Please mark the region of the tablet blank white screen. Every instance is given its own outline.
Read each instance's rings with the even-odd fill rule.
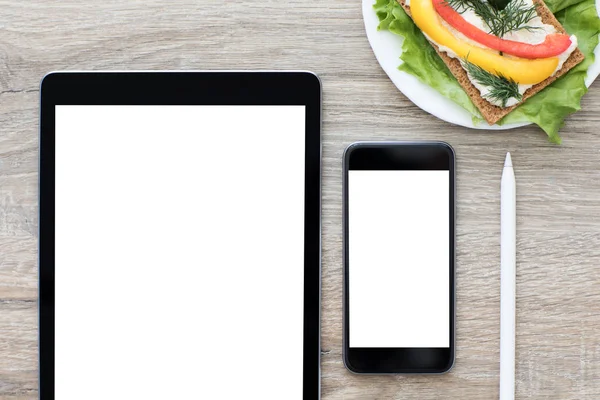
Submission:
[[[55,199],[55,391],[57,400],[182,399],[302,399],[303,345],[304,159],[305,111],[304,106],[56,106]]]
[[[349,217],[350,347],[367,348],[446,348],[450,347],[449,242],[449,170],[350,170],[349,175]]]

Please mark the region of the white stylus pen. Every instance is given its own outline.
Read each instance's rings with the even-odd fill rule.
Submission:
[[[501,180],[501,285],[500,352],[500,400],[513,400],[515,396],[515,358],[516,286],[516,183],[510,153],[507,153]]]

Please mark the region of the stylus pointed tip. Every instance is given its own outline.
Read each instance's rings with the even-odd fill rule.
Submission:
[[[506,156],[505,162],[504,165],[506,167],[512,167],[512,161],[510,152],[508,152]]]

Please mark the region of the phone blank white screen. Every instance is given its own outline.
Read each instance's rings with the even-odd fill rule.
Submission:
[[[349,329],[350,347],[369,348],[391,348],[412,347],[449,348],[450,331],[449,320],[449,171],[384,171],[350,170],[348,179],[349,263]]]
[[[301,399],[303,358],[304,208],[305,108],[298,106],[56,106],[55,201],[55,391],[57,400],[156,399]]]

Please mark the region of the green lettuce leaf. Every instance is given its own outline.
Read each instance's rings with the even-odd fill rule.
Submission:
[[[577,4],[585,0],[545,0],[545,2],[549,9],[554,13],[555,13],[573,5]]]
[[[559,129],[564,125],[564,119],[570,114],[579,111],[581,98],[587,91],[584,81],[589,67],[594,61],[593,51],[597,45],[600,31],[600,23],[595,6],[595,0],[546,0],[547,4],[568,32],[577,36],[579,49],[587,56],[585,60],[563,77],[528,100],[504,118],[499,124],[530,122],[538,124],[548,135],[551,142],[560,143]],[[379,29],[385,29],[404,38],[400,69],[416,77],[422,82],[430,86],[468,111],[473,115],[474,123],[481,120],[479,112],[421,32],[403,10],[396,0],[377,0],[373,6],[380,21]]]
[[[402,54],[400,58],[403,62],[398,68],[416,77],[422,82],[433,88],[446,97],[452,100],[472,114],[476,119],[481,120],[481,115],[445,64],[425,37],[408,16],[396,0],[377,0],[374,7],[380,22],[378,30],[387,30],[404,38],[402,49]]]
[[[564,124],[564,119],[569,115],[581,109],[580,102],[582,97],[588,90],[584,82],[590,65],[595,61],[593,52],[598,43],[598,34],[600,30],[600,22],[595,5],[595,0],[585,0],[564,9],[555,14],[557,18],[568,32],[577,36],[579,49],[586,55],[585,60],[562,77],[528,100],[505,117],[500,123],[533,122],[540,126],[548,135],[552,142],[560,143],[561,139],[557,132]]]

